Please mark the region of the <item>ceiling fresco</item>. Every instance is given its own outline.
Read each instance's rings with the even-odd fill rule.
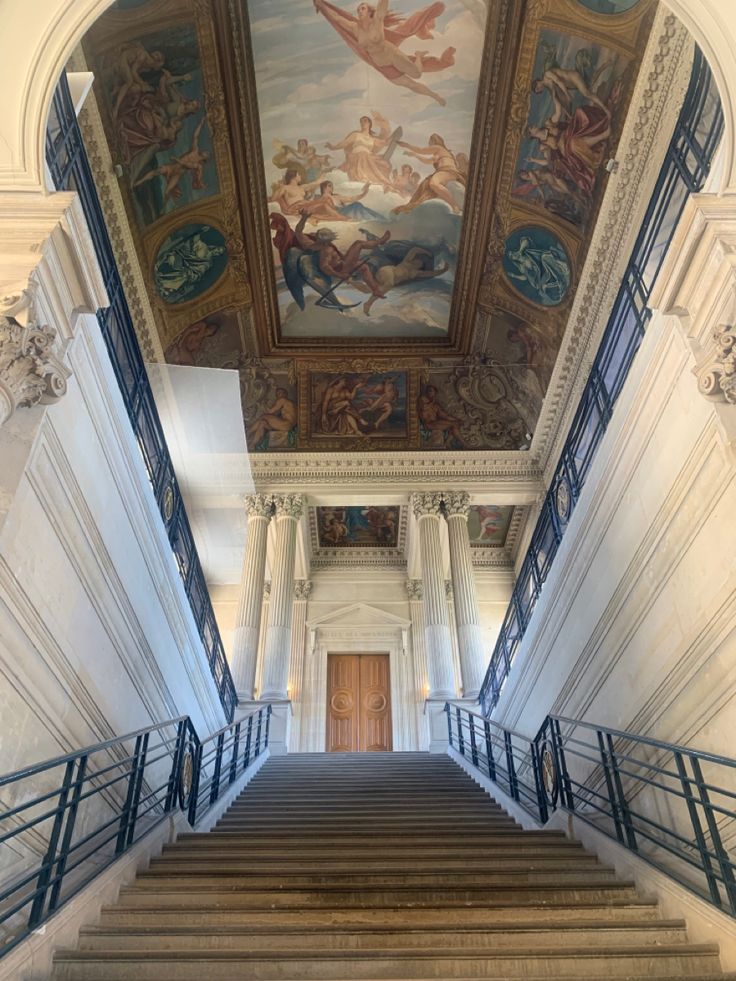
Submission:
[[[393,0],[392,5],[314,0],[120,0],[89,30],[84,49],[113,162],[121,167],[121,191],[166,359],[169,363],[238,369],[249,451],[526,449],[530,444],[553,372],[607,180],[606,161],[614,157],[654,12],[654,0],[442,0]]]
[[[471,546],[505,546],[514,507],[510,506],[480,505],[471,505],[468,520],[468,530]]]
[[[316,514],[317,545],[321,548],[347,548],[366,547],[397,548],[400,523],[400,506],[317,506]]]

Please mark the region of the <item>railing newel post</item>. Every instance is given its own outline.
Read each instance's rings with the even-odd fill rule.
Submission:
[[[508,730],[504,730],[504,740],[505,746],[510,795],[515,801],[519,802],[519,793],[518,782],[513,751],[512,735]]]
[[[617,759],[613,743],[613,736],[608,732],[607,737],[607,744],[609,760],[612,768],[612,775],[617,795],[621,820],[625,831],[628,847],[634,852],[639,851],[634,828],[620,775]]]
[[[247,769],[250,764],[250,762],[253,721],[253,716],[252,714],[248,717],[248,721],[246,737],[246,742],[244,756],[244,769]]]
[[[29,914],[28,925],[29,929],[35,928],[44,918],[44,910],[52,869],[56,856],[57,849],[65,814],[70,789],[72,784],[74,769],[74,760],[69,760],[66,765],[55,816],[44,860],[41,866],[31,910]]]
[[[138,767],[142,744],[142,735],[138,735],[136,739],[132,762],[129,773],[125,802],[121,813],[118,833],[116,841],[115,852],[118,855],[122,854],[126,846],[128,825],[135,795],[135,791]]]
[[[255,746],[254,759],[260,755],[261,749],[261,737],[262,723],[263,707],[258,710],[257,724]]]
[[[736,881],[734,877],[734,869],[727,850],[724,846],[706,784],[703,775],[699,759],[693,754],[689,754],[692,769],[698,790],[701,805],[704,810],[712,844],[712,849],[717,857],[721,873],[722,882],[726,893],[731,914],[736,916]]]
[[[224,749],[224,733],[220,733],[217,738],[217,744],[216,748],[214,770],[210,790],[210,796],[209,800],[211,805],[215,803],[219,796],[220,790],[220,784],[222,764],[222,760]]]
[[[239,749],[241,724],[239,721],[235,726],[233,741],[232,759],[231,759],[229,783],[232,784],[235,780],[237,776],[237,769]]]
[[[143,737],[140,755],[137,762],[137,769],[132,804],[128,818],[127,827],[127,835],[125,843],[125,848],[129,847],[133,840],[135,829],[143,779],[143,775],[145,768],[150,733],[146,732]]]
[[[203,746],[201,742],[197,742],[193,757],[192,782],[190,791],[189,804],[187,811],[187,820],[192,828],[196,825],[198,807],[199,789],[201,774],[203,751]]]
[[[486,719],[484,722],[484,729],[486,748],[488,772],[489,779],[496,783],[496,769],[494,756],[490,721]]]
[[[541,824],[546,824],[549,818],[547,799],[542,781],[538,749],[536,742],[530,741],[530,755],[531,755],[540,821]]]
[[[471,752],[471,756],[474,766],[478,767],[478,752],[476,738],[475,723],[474,718],[469,711],[468,714],[468,722],[470,730]]]
[[[460,707],[456,706],[455,711],[457,728],[458,750],[461,755],[465,757],[465,741],[462,729],[462,716]]]
[[[268,748],[269,743],[270,731],[270,722],[272,714],[272,705],[269,703],[267,707],[266,718],[266,723],[264,743],[264,749]]]
[[[448,702],[446,702],[444,708],[445,713],[446,715],[448,731],[448,742],[449,746],[454,748],[453,740],[452,727],[451,713],[450,706]]]

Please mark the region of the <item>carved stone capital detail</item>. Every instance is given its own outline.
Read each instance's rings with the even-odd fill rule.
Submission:
[[[295,580],[294,585],[294,598],[298,601],[304,601],[308,600],[312,590],[312,582],[309,580]]]
[[[266,494],[254,494],[245,496],[244,503],[246,511],[249,517],[263,517],[268,519],[272,516],[274,508],[273,496]]]
[[[303,495],[297,494],[287,494],[283,495],[274,495],[273,502],[275,509],[275,513],[277,517],[286,516],[299,520],[303,513],[305,501]]]
[[[441,493],[435,492],[414,492],[411,496],[410,501],[414,514],[418,518],[427,515],[440,515],[443,497]]]
[[[423,595],[423,584],[421,580],[413,579],[408,579],[406,582],[406,588],[408,597],[410,601],[417,601],[422,599]]]
[[[712,335],[715,347],[706,363],[698,371],[698,386],[701,393],[710,398],[721,398],[731,404],[736,404],[736,327],[732,325],[719,325]]]
[[[7,297],[2,301],[6,312],[0,315],[0,425],[7,421],[17,408],[54,403],[65,394],[70,371],[63,365],[55,350],[56,332],[54,328],[37,324],[34,313],[32,301],[28,295],[24,297]],[[27,323],[20,323],[13,314],[22,309],[28,309]]]
[[[470,498],[468,492],[464,491],[452,491],[450,492],[444,492],[442,496],[443,500],[445,513],[448,518],[455,515],[462,516],[467,518],[470,510]]]
[[[450,600],[453,598],[453,584],[451,580],[445,580],[445,591],[447,599]]]
[[[264,597],[266,598],[270,597],[271,589],[271,580],[264,580]]]

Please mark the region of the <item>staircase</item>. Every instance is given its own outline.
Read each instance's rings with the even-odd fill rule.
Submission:
[[[82,930],[77,950],[56,953],[54,981],[206,981],[469,978],[507,979],[722,978],[716,946],[688,944],[684,921],[660,919],[655,902],[640,898],[631,882],[623,882],[575,842],[554,831],[524,831],[448,757],[414,753],[302,754],[270,759],[210,833],[183,835],[121,892],[116,906],[104,909],[100,924]]]

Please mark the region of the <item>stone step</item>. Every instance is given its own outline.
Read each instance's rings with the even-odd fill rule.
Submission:
[[[656,902],[634,902],[626,900],[612,900],[604,904],[570,900],[562,903],[551,901],[542,906],[533,903],[509,905],[501,903],[496,905],[400,907],[393,906],[349,909],[340,907],[260,909],[253,907],[246,909],[214,909],[203,906],[194,910],[160,905],[140,908],[123,905],[102,908],[101,926],[142,927],[153,925],[159,928],[176,927],[207,929],[212,926],[242,927],[250,931],[264,929],[285,932],[291,929],[332,930],[338,927],[349,929],[365,926],[393,928],[399,918],[403,926],[422,929],[441,927],[459,927],[513,928],[551,923],[558,924],[623,924],[659,921],[659,911]]]
[[[207,855],[198,857],[184,850],[180,856],[169,855],[152,860],[147,871],[152,874],[173,875],[190,874],[229,875],[248,875],[252,874],[287,877],[328,873],[351,874],[360,882],[366,874],[406,875],[413,873],[424,875],[438,873],[445,875],[472,874],[481,878],[488,873],[562,870],[566,872],[599,868],[597,856],[581,854],[559,856],[547,854],[538,849],[534,856],[484,857],[477,856],[457,857],[412,858],[397,855],[391,863],[382,853],[380,857],[343,857],[336,851],[318,859],[310,858],[284,860],[283,856],[248,858],[234,853],[217,857]]]
[[[449,890],[471,886],[485,888],[503,888],[514,889],[518,884],[539,885],[561,885],[604,884],[615,881],[615,870],[599,866],[575,868],[562,868],[526,867],[518,870],[478,871],[461,868],[446,872],[420,871],[408,866],[405,871],[394,868],[388,870],[362,873],[318,870],[293,872],[284,869],[271,873],[256,870],[211,872],[205,865],[199,872],[191,869],[179,874],[152,869],[139,872],[136,882],[141,889],[163,887],[199,890],[203,888],[255,889],[302,888],[322,887],[353,888],[361,890],[368,886],[379,886],[384,888],[420,886],[428,888],[439,887]]]
[[[53,978],[57,981],[124,981],[159,981],[173,976],[179,981],[251,981],[336,981],[345,977],[361,981],[369,979],[445,978],[525,979],[532,975],[589,979],[594,972],[604,974],[609,978],[631,978],[632,974],[660,978],[691,977],[719,971],[717,948],[711,945],[675,944],[656,947],[572,947],[566,950],[543,948],[521,952],[503,951],[490,955],[487,951],[468,947],[463,950],[440,948],[424,954],[408,950],[360,950],[360,957],[351,957],[340,951],[315,954],[304,953],[292,960],[286,952],[255,953],[245,950],[188,952],[139,949],[135,951],[64,951],[56,954]]]
[[[159,905],[193,909],[204,907],[211,909],[285,908],[364,908],[392,906],[398,909],[407,906],[419,908],[443,905],[448,908],[478,905],[485,906],[490,903],[530,905],[576,901],[583,899],[589,902],[607,902],[617,899],[635,902],[638,898],[634,884],[610,879],[602,881],[569,884],[517,882],[511,887],[468,886],[437,889],[429,886],[388,886],[362,884],[360,890],[333,885],[324,885],[301,889],[290,882],[272,889],[256,888],[237,889],[219,884],[206,885],[198,882],[196,892],[185,888],[178,878],[172,885],[152,876],[143,888],[139,878],[133,886],[120,888],[120,901],[127,906],[155,908]]]
[[[273,926],[255,931],[246,923],[239,929],[222,925],[195,932],[184,926],[163,928],[151,916],[152,923],[134,928],[104,926],[86,927],[81,931],[79,948],[85,950],[165,950],[178,951],[227,950],[313,952],[408,949],[423,950],[442,948],[490,948],[495,952],[502,950],[529,951],[534,949],[592,945],[620,947],[687,943],[684,921],[645,921],[614,924],[576,924],[556,921],[541,925],[458,926],[452,929],[438,925],[432,930],[406,927],[397,916],[395,926],[353,928],[302,929]]]
[[[224,844],[176,843],[165,845],[160,861],[183,861],[189,858],[216,862],[236,859],[253,863],[267,863],[273,861],[292,862],[333,860],[361,862],[376,860],[377,851],[375,844],[360,846],[341,844],[339,848],[325,844],[321,839],[298,848],[287,849],[277,846],[254,846],[245,840],[228,846]],[[395,845],[381,846],[379,856],[388,863],[394,859],[415,860],[425,862],[446,861],[452,859],[485,861],[509,854],[509,850],[486,846],[479,847],[469,843],[464,846],[455,844],[444,847],[438,842],[434,849]],[[512,854],[516,858],[531,858],[542,857],[574,859],[583,855],[594,860],[595,855],[585,852],[579,843],[523,843],[514,846]]]
[[[393,832],[378,832],[354,831],[347,828],[330,830],[329,841],[339,843],[340,847],[358,845],[368,845],[375,849],[389,846],[407,844],[424,848],[442,848],[446,840],[454,844],[461,839],[480,846],[511,848],[523,842],[536,843],[559,843],[568,841],[564,832],[551,830],[525,831],[517,827],[474,830],[472,839],[459,836],[448,839],[438,839],[436,835],[416,834],[408,838],[404,835]],[[215,828],[206,834],[190,832],[179,834],[177,844],[196,842],[200,844],[212,843],[211,847],[237,847],[240,841],[254,846],[271,845],[280,848],[298,848],[325,844],[326,838],[320,831],[282,832],[276,831],[264,834],[225,832]]]

